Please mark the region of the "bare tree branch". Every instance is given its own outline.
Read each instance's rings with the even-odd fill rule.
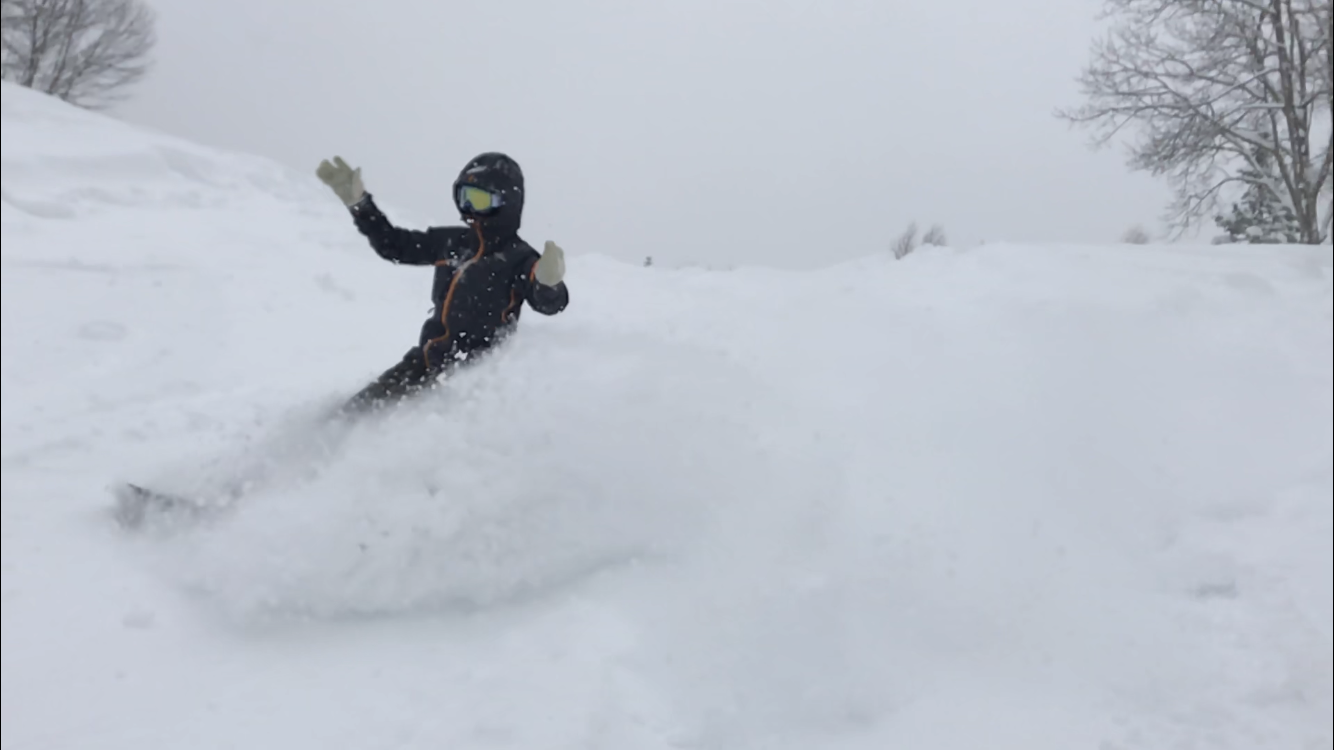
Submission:
[[[931,246],[944,247],[948,245],[946,234],[943,226],[936,224],[931,226],[927,232],[921,237],[921,244]]]
[[[913,252],[917,247],[917,235],[918,229],[917,225],[914,221],[905,230],[891,245],[891,251],[896,259],[902,259]]]
[[[1175,191],[1168,218],[1178,235],[1217,208],[1233,185],[1259,192],[1293,218],[1303,242],[1323,243],[1329,236],[1331,206],[1326,194],[1333,183],[1334,150],[1324,135],[1334,124],[1331,108],[1331,0],[1104,0],[1103,17],[1115,20],[1111,31],[1093,45],[1092,61],[1078,79],[1087,101],[1081,106],[1057,112],[1064,120],[1093,129],[1095,146],[1103,146],[1131,132],[1129,166],[1166,178]]]
[[[1,0],[0,16],[3,20],[3,52],[0,56],[0,74],[6,80],[53,95],[77,105],[92,109],[110,106],[124,97],[128,88],[142,79],[149,69],[148,56],[155,43],[153,13],[141,0]]]

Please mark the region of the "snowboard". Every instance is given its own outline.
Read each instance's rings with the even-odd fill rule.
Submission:
[[[187,523],[195,522],[216,515],[220,509],[187,497],[158,491],[131,483],[123,483],[114,489],[115,504],[113,514],[118,524],[124,529],[139,529],[149,525]]]

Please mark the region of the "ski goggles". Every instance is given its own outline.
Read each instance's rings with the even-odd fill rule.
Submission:
[[[504,204],[500,195],[472,185],[463,185],[458,188],[457,197],[458,204],[461,209],[477,213],[485,213],[495,210]]]

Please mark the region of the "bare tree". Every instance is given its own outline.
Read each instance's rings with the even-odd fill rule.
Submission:
[[[1122,243],[1129,244],[1143,245],[1149,243],[1150,237],[1148,233],[1142,226],[1136,225],[1126,230],[1122,237]]]
[[[7,81],[11,79],[10,73],[12,65],[13,55],[11,51],[12,44],[11,39],[17,29],[16,25],[22,17],[22,3],[17,0],[0,0],[0,78]]]
[[[1095,127],[1095,144],[1104,145],[1130,125],[1139,132],[1131,146],[1130,167],[1166,177],[1176,193],[1167,218],[1179,234],[1218,207],[1224,193],[1248,189],[1262,191],[1292,216],[1302,242],[1320,244],[1329,236],[1331,221],[1330,193],[1334,180],[1334,146],[1331,71],[1331,0],[1104,0],[1104,16],[1116,20],[1109,34],[1095,44],[1092,61],[1079,79],[1087,101],[1083,106],[1057,113],[1065,120]]]
[[[0,57],[0,75],[6,80],[53,95],[73,104],[91,109],[102,109],[122,99],[127,88],[141,79],[149,69],[148,56],[155,43],[153,12],[140,0],[1,0],[0,16],[3,20],[3,53]]]
[[[932,226],[922,237],[921,242],[924,245],[941,247],[945,247],[948,243],[944,229],[941,225],[937,224]]]
[[[917,246],[917,226],[915,222],[909,225],[907,229],[892,243],[891,248],[895,259],[902,259],[915,250]]]

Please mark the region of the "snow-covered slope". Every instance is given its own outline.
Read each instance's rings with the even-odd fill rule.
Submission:
[[[428,272],[384,264],[364,245],[341,206],[310,175],[127,127],[3,85],[3,748],[606,748],[920,748],[1305,750],[1331,747],[1331,408],[1330,248],[1022,247],[924,250],[899,263],[878,256],[812,273],[665,271],[576,254],[570,261],[571,308],[555,319],[528,314],[513,346],[407,410],[334,436],[313,426],[314,415],[395,361],[411,342],[427,306]],[[216,527],[127,536],[109,520],[107,486],[122,478],[195,493],[256,479],[242,511]]]

